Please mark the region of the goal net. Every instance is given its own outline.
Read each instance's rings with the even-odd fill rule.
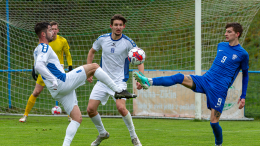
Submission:
[[[33,51],[38,43],[38,39],[34,32],[34,26],[37,22],[44,21],[55,21],[59,23],[59,34],[67,39],[70,46],[70,52],[72,56],[73,68],[86,64],[88,52],[94,42],[100,35],[111,32],[110,26],[110,18],[115,14],[122,14],[128,21],[123,33],[132,39],[141,48],[146,52],[145,70],[150,73],[159,76],[164,75],[164,72],[169,71],[187,73],[194,72],[195,66],[195,0],[84,0],[66,1],[60,0],[44,1],[38,0],[32,1],[22,0],[18,1],[12,0],[2,0],[0,3],[0,68],[0,113],[9,114],[23,114],[29,97],[32,93],[36,82],[31,78],[31,71],[33,64]],[[216,55],[216,48],[218,43],[224,41],[225,26],[227,22],[238,22],[242,24],[244,29],[243,37],[239,39],[242,45],[251,22],[260,7],[260,2],[256,0],[202,0],[202,65],[202,70],[206,71],[209,69]],[[51,113],[51,108],[57,104],[45,87],[37,99],[35,105],[29,114],[47,115]],[[78,99],[78,103],[83,115],[87,115],[86,111],[88,103],[89,96],[96,80],[95,78],[94,83],[87,83],[76,90]],[[100,105],[98,110],[101,115],[114,116],[119,115],[114,102],[111,97],[105,106]],[[146,105],[149,105],[149,99],[155,95],[157,99],[157,93],[142,91],[135,92],[141,97],[146,97]],[[178,95],[180,91],[184,95],[186,91],[182,89],[162,92],[163,97]],[[134,104],[133,100],[127,100],[127,109],[134,114]],[[130,73],[130,78],[128,81],[128,90],[133,91],[132,73]],[[100,64],[101,51],[95,55],[94,62]],[[194,96],[187,94],[184,101],[190,101],[194,100]],[[192,117],[193,111],[189,113],[185,113],[186,117]],[[130,66],[131,70],[138,68],[135,66]],[[175,98],[171,98],[168,102],[174,102]],[[65,69],[68,67],[65,59]],[[171,111],[171,105],[168,106]],[[160,71],[155,74],[156,70]]]

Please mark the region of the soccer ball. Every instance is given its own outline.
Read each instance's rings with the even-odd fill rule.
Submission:
[[[54,106],[51,111],[53,115],[58,115],[62,113],[62,109],[58,106]]]
[[[128,54],[128,59],[130,63],[134,65],[138,65],[142,64],[145,60],[145,52],[141,49],[137,47],[135,47],[129,51]]]

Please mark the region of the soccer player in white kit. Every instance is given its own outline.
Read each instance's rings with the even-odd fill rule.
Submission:
[[[111,22],[110,27],[112,29],[112,33],[105,34],[100,36],[94,43],[88,54],[87,65],[93,62],[95,52],[102,50],[102,56],[100,65],[102,68],[116,84],[120,86],[121,88],[126,89],[127,87],[126,81],[128,80],[129,76],[129,62],[127,58],[129,52],[133,47],[137,47],[135,43],[128,37],[121,33],[125,27],[126,20],[121,14],[116,14],[111,18]],[[114,95],[114,91],[110,89],[104,84],[98,81],[94,87],[91,93],[87,109],[88,114],[92,121],[95,125],[99,133],[97,139],[91,143],[91,146],[96,146],[100,144],[102,140],[109,138],[109,133],[105,129],[101,120],[101,118],[97,110],[99,104],[105,105],[109,97]],[[142,146],[142,145],[137,136],[130,112],[126,108],[126,104],[125,106],[126,99],[116,99],[113,97],[116,103],[117,108],[123,119],[129,131],[132,142],[135,146]],[[138,70],[143,73],[144,71],[144,65],[138,65]],[[137,89],[142,89],[142,86],[137,81]],[[92,82],[92,78],[88,78],[87,81]]]
[[[35,69],[36,74],[40,73],[46,86],[54,99],[60,102],[63,106],[68,115],[73,119],[68,126],[66,132],[65,138],[62,146],[69,146],[77,130],[80,125],[82,118],[80,110],[78,106],[78,103],[75,91],[76,88],[84,84],[85,84],[85,80],[93,76],[93,75],[99,80],[105,84],[115,92],[116,92],[115,97],[126,97],[131,98],[136,96],[129,93],[128,97],[121,94],[120,93],[124,90],[116,85],[113,81],[99,66],[99,65],[94,63],[81,66],[73,70],[66,74],[56,54],[48,44],[53,40],[53,32],[50,23],[46,22],[40,22],[35,25],[35,32],[38,36],[39,40],[39,44],[34,51]]]

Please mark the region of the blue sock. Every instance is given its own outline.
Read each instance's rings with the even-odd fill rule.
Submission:
[[[223,140],[222,131],[221,125],[220,127],[219,122],[215,123],[211,123],[210,121],[211,128],[212,127],[215,138],[215,144],[218,145],[222,144]]]
[[[170,76],[167,76],[152,78],[153,82],[153,84],[151,85],[156,86],[171,86],[179,83],[180,84],[182,83],[184,79],[184,75],[180,73]]]

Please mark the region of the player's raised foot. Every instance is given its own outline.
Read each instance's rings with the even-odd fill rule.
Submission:
[[[138,138],[137,136],[136,138],[132,139],[132,142],[134,146],[142,146],[142,145],[139,139]]]
[[[126,90],[121,91],[123,92],[118,93],[116,92],[114,97],[117,99],[125,98],[129,99],[130,98],[136,98],[137,96],[137,95],[130,93]]]
[[[68,122],[71,122],[72,120],[72,119],[69,115],[68,117]]]
[[[140,83],[143,88],[143,89],[147,89],[151,86],[150,85],[148,78],[143,75],[142,73],[140,74],[136,72],[135,71],[133,75],[136,80]]]
[[[23,117],[19,119],[19,122],[26,122],[27,118],[27,116],[25,114]]]
[[[108,132],[105,133],[101,135],[98,135],[96,140],[95,141],[91,143],[91,146],[97,146],[104,140],[109,138],[110,136]]]

